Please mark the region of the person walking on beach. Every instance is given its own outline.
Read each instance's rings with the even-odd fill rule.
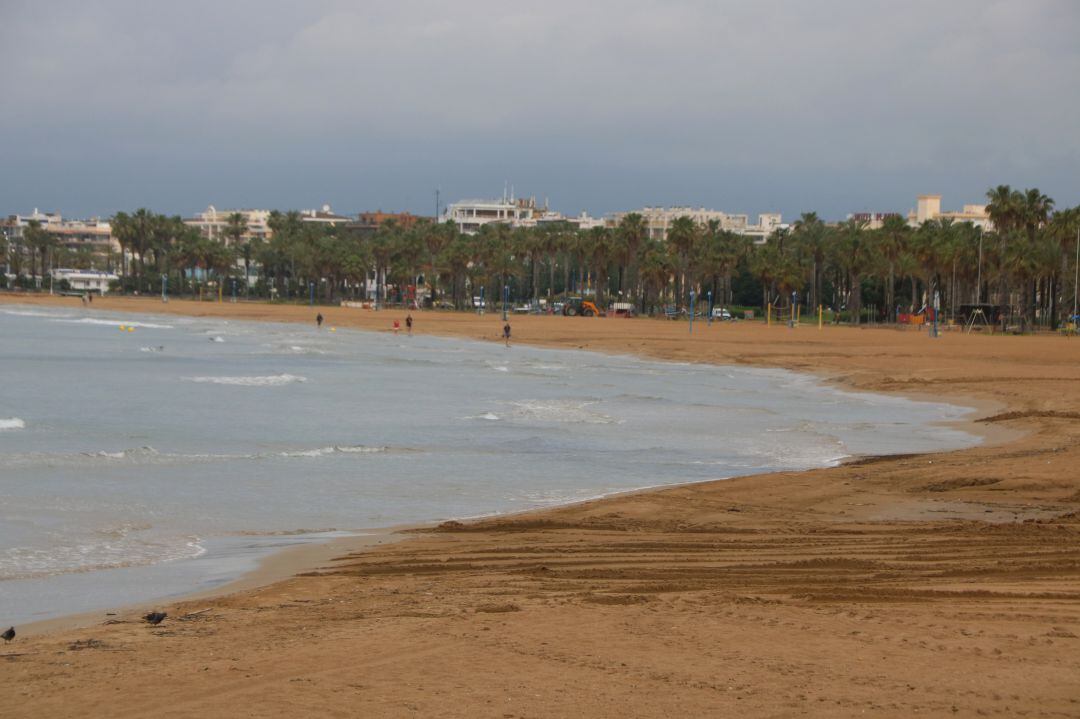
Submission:
[[[324,319],[321,313],[317,313],[316,319],[317,327],[321,328],[321,327],[323,323]]]
[[[395,335],[399,334],[400,326],[400,321],[396,319],[393,322],[393,331]]]
[[[503,336],[505,343],[506,347],[510,346],[511,331],[511,327],[508,321],[503,328]]]
[[[413,323],[413,319],[410,312],[406,318],[406,322],[407,334],[411,336],[412,332]]]

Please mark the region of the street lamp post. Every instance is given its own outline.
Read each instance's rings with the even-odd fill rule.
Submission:
[[[1074,333],[1077,329],[1078,297],[1077,292],[1080,281],[1080,227],[1077,231],[1076,254],[1076,260],[1074,264],[1074,309],[1072,318]]]
[[[689,333],[692,334],[695,309],[695,291],[691,289],[690,294],[690,302],[689,325]]]
[[[981,274],[982,266],[983,244],[983,235],[981,231],[979,233],[978,262],[978,273],[977,286],[976,305],[981,304]]]
[[[507,308],[509,293],[509,286],[504,283],[503,290],[502,315],[502,320],[505,321],[508,319],[508,306]]]
[[[711,326],[713,319],[713,307],[712,292],[710,289],[707,294],[708,300],[708,309],[707,324]]]
[[[167,284],[168,278],[167,274],[161,274],[162,284],[162,303],[168,303],[167,290]]]

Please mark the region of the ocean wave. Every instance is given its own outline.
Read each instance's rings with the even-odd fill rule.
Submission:
[[[463,419],[474,419],[490,421],[498,421],[501,419],[496,413],[488,412],[480,415],[468,416]]]
[[[13,316],[38,317],[52,319],[60,319],[72,317],[73,315],[63,313],[59,314],[39,311],[27,310],[3,309],[0,313]]]
[[[89,461],[106,465],[123,464],[146,465],[175,465],[238,461],[259,461],[286,458],[312,458],[335,454],[359,456],[393,452],[398,453],[417,451],[406,447],[355,445],[332,445],[314,448],[269,452],[235,453],[180,453],[162,452],[150,446],[117,450],[87,451],[75,454],[45,453],[0,454],[0,467],[46,466],[55,467],[86,466]]]
[[[172,329],[174,325],[169,325],[146,322],[87,317],[75,319],[55,319],[54,321],[59,322],[108,326],[119,326],[155,329]]]
[[[0,431],[14,430],[25,429],[25,422],[20,418],[14,417],[12,418],[0,419]]]
[[[150,457],[156,457],[161,454],[151,446],[144,446],[139,448],[116,451],[110,451],[84,452],[83,456],[96,458],[117,460]]]
[[[81,538],[77,543],[69,540],[49,547],[13,547],[0,552],[0,580],[24,579],[138,566],[145,566],[201,556],[206,550],[197,537],[188,535],[169,537],[143,537],[149,526],[123,525],[97,531],[92,536]]]
[[[341,454],[369,454],[382,453],[390,451],[390,447],[366,446],[361,445],[351,446],[342,446],[337,445],[305,450],[297,450],[281,452],[276,456],[291,458],[317,457],[340,453]]]
[[[549,422],[599,424],[616,424],[622,421],[606,414],[589,408],[599,402],[595,400],[530,400],[508,402],[514,409],[513,414],[515,418]]]
[[[271,386],[281,386],[299,382],[302,383],[307,381],[306,377],[284,373],[279,375],[261,376],[207,376],[185,377],[184,380],[197,383],[204,383],[235,386],[248,386],[252,387]]]

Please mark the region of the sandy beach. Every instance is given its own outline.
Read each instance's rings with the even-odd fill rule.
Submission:
[[[911,329],[802,326],[796,330],[753,323],[695,324],[692,336],[682,321],[512,317],[514,342],[692,362],[784,368],[813,374],[853,389],[928,397],[979,408],[971,427],[987,438],[983,446],[949,453],[860,459],[836,468],[755,476],[628,494],[556,509],[406,531],[407,542],[334,545],[335,555],[295,552],[224,596],[191,598],[164,608],[170,619],[155,629],[139,621],[137,611],[93,623],[61,624],[0,647],[0,681],[7,690],[3,716],[223,717],[254,716],[624,717],[629,716],[1080,716],[1080,339],[1055,336],[1013,337],[947,332],[938,340]],[[308,307],[109,298],[93,302],[93,309],[311,323],[317,310]],[[416,333],[499,341],[501,316],[414,311]],[[388,331],[406,312],[319,307],[328,326]],[[0,302],[81,306],[80,299],[0,295]]]

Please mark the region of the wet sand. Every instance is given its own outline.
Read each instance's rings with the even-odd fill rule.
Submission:
[[[629,494],[566,507],[410,532],[411,540],[362,550],[351,547],[290,579],[216,598],[191,598],[166,608],[171,619],[152,629],[128,613],[113,622],[22,638],[0,649],[0,680],[7,689],[4,716],[350,716],[541,717],[877,715],[1079,716],[1080,705],[1080,338],[964,335],[953,331],[934,341],[919,331],[804,326],[794,330],[748,323],[696,325],[656,320],[513,317],[514,342],[642,355],[661,359],[789,368],[859,389],[914,394],[979,407],[987,444],[959,452],[864,459],[831,469],[764,475]],[[314,322],[312,308],[122,299],[95,300],[92,310],[195,314],[258,320]],[[415,332],[499,340],[500,316],[415,312]],[[320,308],[328,326],[388,330],[405,312]],[[1,297],[0,301],[81,305],[78,299]]]

